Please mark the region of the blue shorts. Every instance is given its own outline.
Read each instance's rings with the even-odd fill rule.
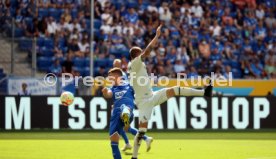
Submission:
[[[120,136],[121,135],[124,127],[124,124],[121,118],[121,114],[123,109],[122,107],[120,108],[114,108],[112,111],[110,122],[109,130],[109,134],[110,136],[117,132]],[[130,120],[130,124],[132,122],[133,118],[133,113],[131,108]]]

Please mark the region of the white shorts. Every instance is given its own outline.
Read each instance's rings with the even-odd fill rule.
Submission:
[[[160,90],[159,90],[152,93],[152,96],[137,100],[136,99],[136,104],[138,108],[139,112],[139,124],[140,122],[144,123],[149,121],[152,113],[153,107],[154,107],[161,104],[166,101],[167,101],[167,97],[166,93],[167,89],[165,88]]]

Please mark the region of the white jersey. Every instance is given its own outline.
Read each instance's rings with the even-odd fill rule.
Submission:
[[[135,93],[135,99],[138,100],[152,96],[153,92],[152,93],[151,81],[148,75],[145,63],[141,60],[141,55],[131,61],[128,66],[128,69],[130,77],[130,85],[133,86]]]

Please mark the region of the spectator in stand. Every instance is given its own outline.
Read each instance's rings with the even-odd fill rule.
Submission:
[[[29,25],[27,25],[25,35],[26,33],[26,36],[30,37],[34,37],[39,35],[38,24],[38,19],[34,18],[33,21],[33,23]]]
[[[35,0],[30,0],[28,4],[27,5],[26,9],[27,13],[26,13],[28,17],[36,17],[36,5],[34,1]]]
[[[83,57],[84,57],[84,54],[87,48],[90,46],[88,42],[88,39],[83,38],[80,43],[79,41],[78,44],[79,51],[76,52],[76,56]]]
[[[41,33],[39,34],[45,35],[47,30],[47,19],[48,18],[44,17],[40,20],[39,19],[38,26],[38,31]]]
[[[265,10],[264,12],[263,6],[261,3],[259,6],[258,4],[256,11],[255,10],[256,17],[260,20],[264,19],[265,15]]]
[[[73,74],[73,70],[72,67],[73,69],[72,54],[67,54],[66,59],[62,64],[62,73],[69,73]]]
[[[165,64],[170,65],[173,69],[176,60],[180,60],[181,66],[183,65],[188,75],[195,67],[200,75],[210,74],[217,62],[223,61],[226,65],[232,60],[240,62],[232,69],[238,72],[234,74],[234,78],[240,78],[240,71],[243,78],[275,78],[276,75],[272,73],[271,54],[268,50],[275,50],[276,24],[275,14],[276,2],[269,0],[233,0],[229,1],[225,0],[213,0],[201,1],[197,0],[179,1],[152,1],[148,2],[140,0],[135,7],[123,3],[118,6],[116,1],[102,0],[95,0],[95,27],[94,58],[109,60],[116,58],[117,54],[112,54],[112,51],[126,50],[135,45],[144,47],[155,34],[154,30],[159,24],[163,24],[162,33],[159,43],[160,46],[152,52],[153,59],[145,59],[150,71],[174,77],[175,73],[166,69]],[[10,1],[0,2],[0,7],[3,8],[0,13],[1,31],[10,30],[11,22],[11,17],[16,18],[17,24],[16,26],[24,29],[26,37],[39,36],[41,39],[46,38],[54,40],[55,54],[53,59],[61,59],[64,53],[74,57],[79,56],[83,57],[89,55],[88,38],[84,39],[90,31],[90,0],[40,0],[37,2],[38,14],[43,13],[43,9],[48,9],[53,8],[60,11],[61,16],[50,17],[48,16],[36,18],[36,14],[33,0],[25,0],[14,3]],[[223,74],[231,68],[223,67],[217,73]],[[102,74],[109,68],[102,68]],[[252,63],[256,58],[259,59],[257,63]],[[28,20],[33,20],[33,24]],[[83,32],[87,32],[86,36]]]
[[[170,60],[166,60],[165,69],[164,67],[165,71],[164,69],[165,73],[165,75],[167,76],[171,76],[170,75],[173,71],[174,70],[173,65],[172,65]]]
[[[126,50],[126,46],[123,44],[123,40],[122,36],[118,34],[117,30],[115,29],[113,32],[113,33],[110,38],[111,38],[112,46],[113,49],[120,50]]]
[[[162,5],[159,9],[159,13],[160,17],[159,15],[160,20],[165,21],[167,23],[169,23],[170,22],[172,18],[172,14],[169,8],[167,3],[165,2],[164,1]]]
[[[225,71],[223,75],[226,79],[234,78],[232,76],[231,78],[232,70],[231,66],[227,65],[225,68]]]
[[[203,16],[204,12],[202,8],[199,3],[199,0],[195,0],[194,3],[194,4],[191,8],[191,12],[194,13],[195,17],[200,18]]]
[[[21,13],[21,10],[19,9],[16,10],[15,22],[16,26],[20,28],[22,27],[23,18],[24,18]]]
[[[127,33],[128,31],[130,36],[131,34],[131,37],[134,33],[134,28],[132,23],[130,22],[126,22],[126,24],[123,28],[123,34],[126,35]]]
[[[273,51],[274,50],[269,50],[267,55],[265,57],[265,70],[269,77],[273,75],[271,74],[276,74],[276,54],[275,50]]]
[[[124,17],[126,21],[128,21],[132,23],[132,24],[136,24],[138,20],[138,15],[135,10],[134,8],[129,8],[127,13],[126,13]]]
[[[28,85],[26,83],[22,83],[21,87],[22,85],[22,90],[18,92],[18,95],[23,96],[30,96],[31,94],[31,92],[27,89]]]
[[[200,55],[204,58],[209,59],[209,58],[211,54],[210,45],[205,41],[207,40],[202,40],[200,44],[199,45],[199,51]]]
[[[104,12],[105,13],[101,14],[101,20],[106,22],[107,25],[111,25],[113,22],[113,16],[111,15],[110,8],[106,7],[105,6]]]
[[[50,0],[38,0],[37,3],[38,8],[48,8],[50,6],[51,2]]]
[[[185,71],[185,68],[181,60],[176,60],[176,61],[174,65],[174,72],[177,73],[181,73]]]
[[[221,34],[221,26],[218,25],[218,21],[216,20],[214,21],[212,26],[210,26],[209,30],[210,30],[213,37],[220,36]]]
[[[74,54],[75,55],[80,56],[80,54],[78,53],[80,49],[78,43],[78,38],[74,37],[72,40],[72,41],[68,46],[68,50],[72,51]]]
[[[51,16],[48,20],[47,28],[47,32],[50,36],[54,36],[55,32],[56,34],[57,29],[57,25],[54,18],[52,17]]]
[[[105,20],[103,21],[103,25],[101,25],[100,30],[103,31],[103,34],[110,34],[112,31],[112,29],[110,25],[106,23],[108,22]]]
[[[195,67],[191,66],[189,73],[187,74],[187,78],[194,78],[194,79],[198,78],[199,75],[196,70]]]
[[[97,76],[106,77],[107,73],[104,67],[100,67],[96,74],[95,73],[96,78]]]
[[[69,9],[65,9],[63,14],[61,16],[66,24],[67,23],[69,23],[72,19],[72,15],[71,17],[70,10]]]
[[[258,24],[255,29],[254,31],[255,37],[255,39],[264,39],[267,33],[266,29],[263,25],[263,21],[261,20],[259,20]]]
[[[53,73],[57,76],[60,76],[62,72],[62,69],[60,63],[58,59],[57,58],[54,62],[54,64],[49,68],[49,72]]]

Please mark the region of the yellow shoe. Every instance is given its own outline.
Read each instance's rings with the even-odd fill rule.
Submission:
[[[124,124],[125,128],[129,128],[130,124],[129,115],[128,113],[123,113],[121,117],[122,120]]]

